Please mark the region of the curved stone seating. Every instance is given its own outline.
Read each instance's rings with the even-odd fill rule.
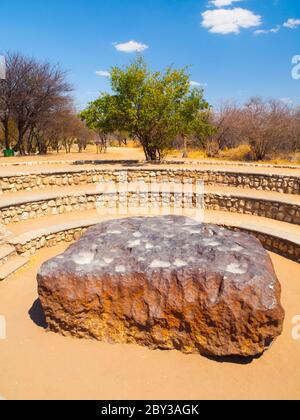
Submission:
[[[20,167],[22,166],[29,167],[51,165],[63,165],[67,164],[80,165],[95,165],[99,164],[103,165],[112,164],[118,165],[123,163],[134,164],[151,164],[151,163],[142,160],[140,161],[132,159],[130,160],[122,160],[118,159],[110,160],[103,159],[91,160],[90,159],[84,160],[42,160],[26,161],[0,162],[0,168],[15,167]],[[231,166],[251,168],[257,168],[288,169],[300,170],[300,165],[284,164],[274,164],[251,162],[228,161],[220,160],[175,160],[169,159],[159,162],[154,162],[152,164],[167,165],[200,165]]]
[[[45,217],[43,227],[36,228],[34,221],[29,221],[21,223],[16,227],[16,232],[9,240],[9,244],[15,247],[18,254],[27,257],[34,254],[38,250],[44,247],[49,247],[54,246],[62,242],[71,242],[78,239],[87,228],[110,218],[109,216],[101,216],[95,211],[89,211],[74,214],[71,221],[67,215]],[[266,249],[291,259],[300,263],[300,241],[299,228],[284,222],[276,222],[261,217],[242,215],[237,219],[234,214],[224,212],[210,211],[205,212],[205,223],[212,223],[248,232],[253,234],[260,239]]]
[[[27,262],[27,258],[41,248],[53,246],[62,242],[70,242],[79,238],[87,228],[112,216],[108,210],[112,202],[118,202],[120,196],[115,192],[106,193],[102,188],[110,182],[122,184],[126,181],[130,185],[140,181],[143,185],[158,184],[158,190],[152,205],[158,207],[164,202],[163,194],[159,191],[160,185],[172,185],[180,188],[187,185],[193,188],[200,181],[204,181],[204,192],[205,222],[217,224],[255,234],[267,249],[300,263],[300,169],[293,171],[278,170],[274,174],[262,167],[242,167],[237,170],[220,168],[210,169],[160,167],[155,165],[151,167],[119,168],[96,168],[91,166],[55,168],[41,171],[30,167],[30,171],[22,172],[18,169],[14,174],[0,172],[0,184],[3,192],[0,198],[0,225],[6,232],[0,243],[0,280],[4,278]],[[141,206],[141,197],[133,190],[129,190],[126,197],[137,211]],[[171,189],[171,208],[183,207],[185,202],[182,196]],[[198,206],[196,194],[192,188],[191,195],[192,206]],[[100,200],[104,215],[96,211]]]
[[[24,220],[40,218],[44,216],[61,214],[96,209],[98,203],[100,199],[105,199],[105,193],[101,193],[101,188],[95,186],[62,187],[54,189],[8,194],[4,194],[0,199],[0,223],[7,225],[11,223],[17,223]],[[207,186],[204,190],[204,201],[206,210],[226,211],[234,213],[254,215],[264,217],[297,225],[300,225],[300,196],[269,192],[257,191],[249,189],[245,189],[241,190],[228,187]],[[136,207],[139,205],[138,197],[134,197],[134,192],[128,192],[127,196],[132,202],[136,201]],[[173,206],[177,199],[179,206],[181,198],[176,196],[171,191],[171,196],[173,200]],[[109,205],[111,195],[107,193],[106,204]],[[194,193],[193,202],[196,203],[196,196]],[[159,199],[162,203],[162,192]],[[118,197],[113,198],[118,200]]]
[[[126,168],[122,169],[86,168],[79,169],[75,167],[63,172],[61,169],[54,169],[51,171],[43,171],[19,173],[14,175],[2,173],[0,180],[0,188],[3,193],[11,192],[35,190],[51,187],[72,186],[94,184],[109,180],[116,182],[126,174],[128,181],[131,182],[142,181],[146,183],[153,182],[167,182],[202,181],[207,185],[215,185],[277,192],[287,194],[300,194],[300,175],[293,174],[293,172],[285,173],[263,173],[261,169],[257,170],[251,169],[234,171],[230,170],[216,170],[173,168]]]

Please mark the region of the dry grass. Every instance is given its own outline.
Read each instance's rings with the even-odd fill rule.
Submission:
[[[265,164],[284,165],[300,165],[300,153],[297,153],[279,156],[274,155],[267,159],[263,161],[258,161],[254,159],[251,149],[248,145],[243,144],[235,148],[226,149],[220,152],[219,156],[214,158],[208,157],[204,150],[190,150],[188,154],[189,160],[201,160],[220,161],[220,164],[222,161],[243,162],[248,162]],[[169,151],[168,156],[169,159],[182,159],[182,150],[174,150]]]
[[[295,154],[290,154],[286,156],[282,156],[278,158],[277,157],[273,157],[271,160],[271,163],[276,164],[285,164],[300,165],[300,153],[293,153]]]
[[[207,154],[202,150],[192,150],[188,152],[188,158],[191,159],[196,160],[207,159]],[[170,159],[174,158],[177,159],[181,159],[183,154],[183,150],[179,150],[173,149],[168,152],[167,157]]]
[[[252,160],[251,157],[252,156],[251,149],[248,145],[241,145],[235,148],[225,150],[220,152],[220,158],[231,161],[247,161]]]

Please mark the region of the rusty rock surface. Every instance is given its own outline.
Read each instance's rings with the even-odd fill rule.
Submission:
[[[269,256],[255,237],[212,225],[198,224],[195,220],[178,216],[147,218],[129,218],[105,222],[89,229],[79,241],[68,248],[65,253],[44,263],[38,274],[38,288],[40,300],[45,313],[49,330],[81,338],[90,338],[113,343],[132,343],[146,346],[152,349],[176,349],[186,353],[199,353],[210,356],[235,356],[250,357],[262,354],[283,331],[284,311],[280,303],[281,289]]]

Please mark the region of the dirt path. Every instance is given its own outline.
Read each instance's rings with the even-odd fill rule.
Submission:
[[[12,158],[8,158],[0,157],[0,164],[13,164],[21,162],[42,162],[47,161],[51,162],[60,161],[90,160],[96,160],[133,159],[144,160],[144,155],[142,149],[138,148],[115,147],[113,148],[108,148],[107,154],[101,153],[97,154],[96,152],[90,150],[87,152],[78,153],[77,151],[67,154],[63,152],[58,153],[51,153],[47,155],[25,156],[17,156]]]
[[[43,250],[33,257],[28,267],[0,284],[0,314],[5,317],[7,325],[7,340],[0,340],[0,395],[8,399],[198,399],[300,399],[300,340],[296,341],[292,339],[292,319],[296,314],[300,315],[300,265],[272,254],[276,270],[283,287],[283,304],[286,310],[286,319],[284,333],[263,357],[247,365],[223,364],[195,355],[187,356],[175,351],[171,352],[152,351],[136,346],[111,345],[90,341],[83,341],[66,338],[47,332],[37,324],[41,320],[36,304],[30,312],[34,322],[28,313],[37,299],[36,284],[36,272],[42,261],[63,251],[66,246],[62,245],[55,248]]]

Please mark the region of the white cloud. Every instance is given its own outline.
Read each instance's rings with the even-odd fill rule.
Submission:
[[[291,29],[296,29],[299,25],[300,27],[300,19],[296,19],[290,18],[292,19],[288,19],[283,25],[285,27]]]
[[[205,87],[208,85],[205,83],[200,83],[196,81],[190,81],[190,86],[195,87]]]
[[[99,70],[101,71],[96,71],[96,75],[100,77],[103,77],[110,78],[111,76],[110,72],[106,71],[105,71]]]
[[[240,2],[245,0],[211,0],[211,4],[215,6],[216,7],[220,7],[229,6],[233,4],[235,2]]]
[[[281,27],[282,26],[278,25],[277,26],[271,29],[267,30],[257,30],[253,33],[256,35],[261,35],[273,33],[278,33],[280,31]]]
[[[220,9],[210,10],[203,13],[202,16],[203,17],[202,26],[208,29],[211,33],[228,34],[233,33],[238,34],[242,28],[248,28],[255,27],[261,25],[261,16],[255,14],[251,11],[246,9],[240,8],[235,8],[233,9]]]
[[[116,50],[120,52],[129,53],[138,52],[142,52],[148,49],[150,47],[145,44],[140,43],[133,40],[130,41],[126,43],[115,43],[113,44]]]
[[[292,99],[288,98],[281,98],[280,101],[285,104],[288,105],[292,105],[294,103]]]

